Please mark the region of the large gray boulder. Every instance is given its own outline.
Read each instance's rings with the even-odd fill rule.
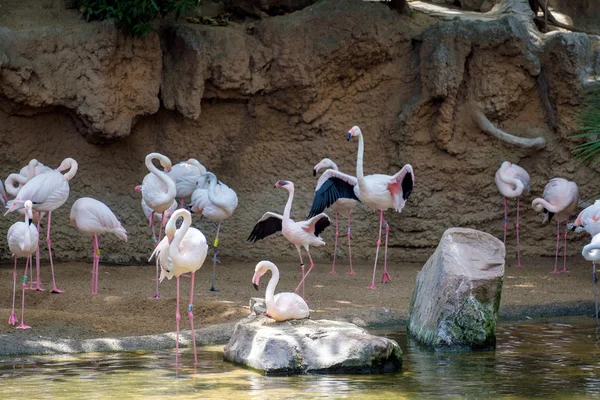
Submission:
[[[439,350],[459,351],[464,350],[494,348],[496,343],[495,332],[504,274],[504,265],[505,249],[502,242],[489,234],[472,229],[458,228],[451,228],[444,233],[436,250],[418,275],[409,310],[408,329],[410,335],[421,343]]]
[[[402,366],[402,350],[395,341],[385,338],[371,335],[365,330],[349,323],[324,320],[292,320],[279,323],[265,316],[250,316],[236,324],[232,337],[224,350],[224,359],[268,373],[296,373],[317,372],[340,373],[374,373],[395,371]]]

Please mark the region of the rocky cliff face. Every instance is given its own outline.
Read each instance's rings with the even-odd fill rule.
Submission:
[[[291,14],[215,28],[181,22],[140,41],[123,37],[111,23],[84,23],[75,12],[60,9],[60,0],[48,0],[37,9],[57,18],[30,21],[15,1],[9,13],[0,13],[0,157],[0,175],[4,178],[34,157],[56,168],[63,157],[72,156],[80,162],[80,170],[72,182],[71,199],[54,214],[53,243],[58,258],[68,259],[85,257],[91,240],[80,238],[68,223],[69,207],[77,197],[90,196],[106,202],[122,220],[132,239],[125,245],[109,238],[103,258],[119,262],[146,259],[150,252],[149,231],[140,207],[140,195],[132,190],[148,172],[142,163],[147,152],[160,151],[176,162],[195,156],[238,193],[240,204],[233,217],[223,225],[220,254],[256,258],[293,258],[297,253],[281,236],[251,245],[245,241],[255,221],[266,211],[282,212],[287,193],[272,187],[277,179],[293,180],[297,188],[292,217],[305,218],[311,203],[315,182],[311,169],[323,156],[333,158],[344,172],[355,173],[356,142],[345,142],[344,133],[355,124],[365,132],[365,173],[394,173],[407,162],[415,167],[415,190],[402,214],[386,212],[390,225],[390,259],[427,259],[446,228],[453,226],[469,227],[502,236],[502,200],[492,178],[504,159],[518,163],[531,173],[533,194],[522,201],[521,245],[525,255],[551,255],[553,250],[553,227],[540,225],[541,218],[529,206],[550,178],[560,176],[579,182],[582,199],[590,199],[600,191],[596,171],[580,166],[572,156],[575,111],[582,101],[593,76],[600,75],[599,39],[582,34],[554,33],[543,36],[534,31],[521,1],[498,4],[490,13],[450,20],[420,14],[400,15],[381,4],[358,1],[326,0]],[[372,258],[378,221],[374,212],[361,208],[354,212],[353,241],[355,257]],[[472,117],[475,107],[502,130],[522,137],[545,137],[547,145],[541,150],[512,147],[484,133]],[[329,246],[314,251],[317,257],[329,257],[333,249],[332,230],[323,235]],[[197,224],[211,238],[216,227],[205,220]],[[0,220],[0,231],[6,231],[16,216]],[[583,239],[570,245],[570,254],[579,253]],[[5,241],[0,241],[1,255],[9,257]],[[511,235],[507,255],[513,254]]]

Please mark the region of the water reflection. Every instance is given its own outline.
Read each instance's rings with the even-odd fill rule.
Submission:
[[[407,341],[403,332],[390,330],[376,332],[397,340],[405,353],[405,362],[402,371],[393,374],[375,375],[309,375],[286,377],[265,376],[222,361],[222,346],[204,347],[199,353],[199,366],[192,368],[193,356],[190,352],[182,352],[183,368],[174,368],[174,351],[70,355],[46,357],[31,356],[0,360],[0,399],[16,398],[26,394],[26,398],[97,399],[115,398],[124,399],[185,399],[189,398],[278,399],[358,398],[362,399],[391,398],[421,399],[426,398],[533,398],[555,399],[600,397],[600,348],[593,318],[565,318],[545,322],[500,324],[496,351],[461,354],[439,354],[426,351]]]

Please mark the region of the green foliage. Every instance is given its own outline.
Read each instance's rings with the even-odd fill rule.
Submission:
[[[573,151],[577,159],[587,165],[597,165],[600,161],[600,88],[596,88],[590,95],[587,102],[581,110],[576,114],[579,122],[579,134],[570,137],[586,139],[585,142],[576,146]]]
[[[185,15],[194,7],[198,4],[198,0],[79,0],[79,10],[88,21],[95,20],[115,19],[120,27],[127,34],[137,37],[145,37],[152,30],[151,21],[158,17],[164,17],[174,12],[176,19],[181,15]]]

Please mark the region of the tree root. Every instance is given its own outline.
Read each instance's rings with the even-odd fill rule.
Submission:
[[[524,138],[512,135],[501,130],[494,126],[494,125],[477,106],[472,106],[473,117],[481,130],[508,144],[523,148],[543,149],[546,145],[546,139],[542,137],[532,138]]]

